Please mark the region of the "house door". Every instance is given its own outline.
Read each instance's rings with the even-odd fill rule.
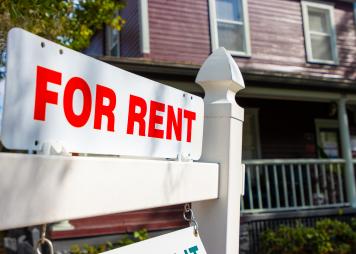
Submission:
[[[316,119],[315,121],[317,140],[317,149],[319,158],[341,158],[341,149],[338,124],[337,120],[321,119]]]

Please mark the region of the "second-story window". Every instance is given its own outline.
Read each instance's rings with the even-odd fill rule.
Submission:
[[[213,49],[220,47],[224,47],[229,50],[232,55],[243,56],[249,56],[251,53],[250,46],[249,29],[247,9],[247,0],[210,0],[211,31],[212,43]]]
[[[318,2],[314,2],[302,1],[303,20],[304,26],[304,30],[307,58],[308,62],[315,63],[337,64],[338,62],[336,43],[336,37],[333,13],[334,13],[334,9],[333,5],[329,4],[325,4]]]

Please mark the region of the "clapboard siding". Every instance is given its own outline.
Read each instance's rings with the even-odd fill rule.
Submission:
[[[140,34],[139,17],[138,4],[138,0],[128,0],[125,8],[121,13],[122,17],[126,20],[126,24],[125,24],[120,32],[120,50],[121,56],[128,57],[137,57],[141,55],[140,44]]]
[[[208,3],[204,0],[194,0],[196,1],[184,0],[179,1],[171,0],[150,0],[148,4],[149,10],[150,40],[151,51],[148,57],[155,60],[180,62],[189,63],[201,63],[211,51],[210,44],[209,19],[208,14]]]
[[[339,1],[329,1],[335,3],[335,10],[334,14],[336,23],[337,43],[340,64],[336,66],[320,64],[310,64],[306,62],[306,56],[302,15],[300,0],[271,0],[267,1],[255,0],[248,0],[248,11],[249,16],[252,54],[250,58],[236,57],[236,60],[241,68],[292,73],[301,73],[314,76],[328,76],[343,79],[352,79],[356,78],[355,68],[356,64],[354,57],[356,53],[356,40],[355,27],[352,4]],[[209,26],[209,11],[208,0],[183,1],[163,0],[149,0],[149,19],[151,52],[146,57],[155,61],[164,61],[186,63],[201,64],[211,51],[211,42]]]
[[[306,57],[300,1],[292,0],[277,0],[267,1],[249,0],[249,6],[250,28],[251,32],[252,56],[250,59],[238,59],[239,65],[243,68],[256,68],[256,63],[259,69],[272,71],[293,72],[297,72],[294,70],[285,70],[279,68],[282,66],[296,67],[298,72],[315,76],[323,76],[327,75],[339,78],[354,79],[356,74],[354,70],[355,61],[352,55],[355,55],[356,45],[355,26],[353,16],[352,4],[335,1],[335,16],[337,39],[337,45],[339,53],[340,64],[336,66],[317,64],[307,64]]]
[[[273,0],[266,2],[265,1],[251,0],[249,2],[250,31],[251,37],[252,57],[240,64],[248,66],[252,63],[266,63],[266,59],[269,64],[277,65],[302,66],[305,62],[305,54],[304,39],[302,25],[301,7],[299,1]],[[254,43],[263,41],[263,43]],[[270,45],[274,45],[274,47],[270,47]]]

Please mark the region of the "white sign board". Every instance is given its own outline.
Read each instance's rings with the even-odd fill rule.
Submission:
[[[1,137],[5,147],[11,149],[40,150],[44,143],[60,143],[67,152],[126,155],[165,158],[174,158],[181,156],[196,160],[200,158],[202,146],[204,104],[201,98],[128,72],[69,49],[32,34],[16,27],[9,32],[7,48],[8,52],[5,100]]]
[[[195,236],[193,227],[188,228],[184,229],[178,231],[161,236],[150,239],[130,245],[109,251],[103,253],[108,254],[148,254],[146,253],[155,254],[207,254],[199,236]]]

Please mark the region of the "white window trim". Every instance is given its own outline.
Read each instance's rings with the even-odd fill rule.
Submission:
[[[106,41],[105,50],[105,54],[108,56],[113,56],[111,55],[112,43],[112,28],[110,26],[106,26],[105,33],[105,43]],[[118,57],[121,56],[120,37],[120,31],[118,31],[118,51],[117,55],[114,56]]]
[[[246,51],[234,51],[228,50],[231,55],[235,56],[250,57],[251,55],[250,29],[249,22],[248,13],[248,9],[247,0],[240,0],[242,1],[243,13],[244,27],[245,37]],[[210,30],[211,40],[212,50],[219,48],[218,33],[217,21],[218,21],[216,13],[216,5],[215,0],[209,0],[209,6],[210,26]],[[241,24],[241,22],[235,21],[228,21],[232,23],[237,23]]]
[[[140,43],[141,53],[144,54],[149,54],[150,52],[150,45],[149,26],[149,21],[148,4],[148,0],[138,0],[139,19],[140,29]]]
[[[334,5],[331,3],[326,3],[317,1],[301,1],[302,8],[302,12],[304,32],[306,52],[307,54],[307,61],[310,63],[329,64],[334,65],[338,65],[339,63],[337,48],[336,36],[336,32],[334,16]],[[314,59],[312,53],[311,40],[310,35],[309,24],[308,7],[312,7],[329,11],[331,30],[331,34],[318,33],[318,34],[327,36],[331,36],[331,41],[332,55],[333,59],[332,61],[328,60]]]

